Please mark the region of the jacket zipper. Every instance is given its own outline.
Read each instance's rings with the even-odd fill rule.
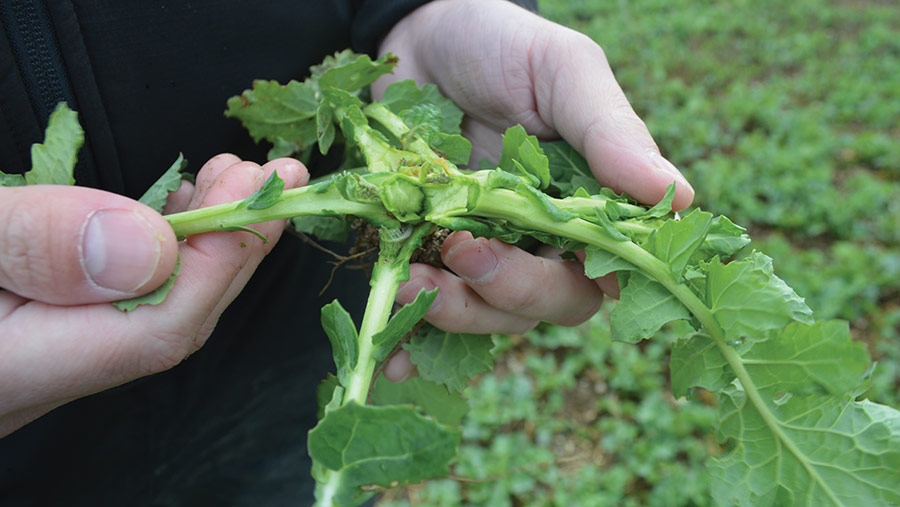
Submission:
[[[73,110],[78,108],[69,80],[46,0],[0,0],[0,24],[4,28],[27,94],[39,125],[42,130],[46,129],[49,117],[59,102],[66,101]],[[79,152],[79,158],[74,171],[76,181],[83,185],[96,186],[97,176],[92,154],[86,146]]]
[[[72,99],[73,95],[62,79],[66,74],[46,5],[42,0],[2,0],[0,4],[0,20],[6,29],[8,38],[28,95],[42,128],[46,128],[46,122],[58,102]]]

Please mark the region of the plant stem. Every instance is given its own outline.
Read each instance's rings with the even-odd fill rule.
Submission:
[[[284,191],[280,202],[265,209],[251,210],[243,206],[243,201],[236,201],[165,216],[172,227],[177,237],[182,238],[189,235],[218,230],[228,230],[241,226],[268,221],[306,215],[351,215],[363,217],[380,224],[395,222],[379,203],[360,203],[344,198],[339,191],[327,182],[323,183]]]
[[[350,375],[341,406],[353,401],[361,405],[366,404],[376,365],[373,337],[385,328],[389,320],[399,284],[409,279],[409,261],[414,250],[420,245],[423,238],[434,229],[427,223],[403,230],[381,228],[381,248],[370,282],[370,291],[363,319],[358,336],[358,358],[356,366]],[[323,507],[332,505],[334,495],[339,491],[343,476],[343,472],[326,469],[326,480],[322,481],[318,505]]]
[[[486,197],[480,200],[473,213],[481,216],[505,219],[517,225],[565,237],[604,249],[619,256],[638,267],[668,290],[696,317],[722,354],[740,382],[747,397],[765,422],[783,445],[803,464],[810,476],[816,479],[828,494],[833,494],[827,484],[810,464],[809,459],[784,432],[781,425],[766,403],[736,350],[728,343],[724,332],[710,309],[686,286],[673,277],[666,264],[631,241],[616,241],[610,238],[596,225],[578,218],[565,222],[554,222],[526,199],[517,205],[512,205],[507,199]]]
[[[371,103],[364,108],[363,112],[369,117],[377,121],[396,137],[399,139],[403,139],[409,136],[405,146],[406,149],[444,167],[452,166],[452,172],[459,173],[455,166],[440,156],[418,135],[410,135],[410,130],[405,122],[388,108],[382,104],[378,103]]]
[[[344,404],[352,400],[365,405],[375,366],[375,359],[373,355],[374,345],[372,339],[376,333],[384,329],[389,319],[391,311],[399,285],[404,274],[402,264],[396,263],[384,256],[379,256],[371,281],[371,288],[358,338],[359,352],[357,367],[351,373],[343,403]]]

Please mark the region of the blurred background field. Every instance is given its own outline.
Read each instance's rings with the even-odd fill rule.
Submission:
[[[541,3],[543,15],[591,36],[603,47],[621,85],[667,157],[682,169],[697,191],[695,205],[748,227],[755,247],[774,258],[776,271],[810,304],[819,319],[849,319],[855,339],[865,342],[878,364],[867,398],[900,408],[900,3],[893,1],[826,0],[697,2],[688,0],[571,0]],[[594,320],[577,328],[542,327],[523,337],[498,337],[496,369],[468,390],[470,409],[464,420],[464,446],[452,478],[389,493],[378,504],[383,507],[411,505],[448,506],[709,505],[704,460],[718,449],[710,429],[715,419],[714,399],[699,391],[691,401],[671,397],[668,380],[668,346],[680,333],[669,327],[655,339],[636,346],[609,341],[608,306]]]

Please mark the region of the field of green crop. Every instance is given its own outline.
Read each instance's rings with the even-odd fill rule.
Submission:
[[[621,85],[667,157],[682,169],[697,191],[696,205],[749,227],[754,247],[775,258],[775,271],[807,301],[820,318],[848,319],[855,338],[866,343],[878,363],[867,398],[900,407],[900,4],[890,1],[821,0],[696,2],[687,0],[569,0],[542,4],[543,15],[592,36],[604,48]],[[435,506],[704,505],[711,504],[703,462],[719,450],[710,429],[715,419],[712,398],[699,391],[694,400],[674,399],[668,387],[668,344],[678,336],[678,329],[668,328],[655,339],[635,346],[609,340],[608,307],[592,321],[577,328],[542,327],[523,337],[498,337],[497,369],[469,389],[470,409],[464,420],[464,446],[452,478],[394,492],[380,500],[380,506],[423,505]]]

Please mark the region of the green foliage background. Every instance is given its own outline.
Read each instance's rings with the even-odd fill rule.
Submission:
[[[854,337],[865,343],[878,363],[868,399],[900,407],[900,64],[900,4],[890,1],[819,0],[698,2],[687,0],[571,0],[541,4],[543,15],[591,36],[603,47],[621,85],[667,157],[680,167],[697,190],[696,205],[749,227],[754,247],[774,258],[776,272],[806,300],[819,319],[849,319]],[[522,337],[497,337],[497,369],[468,389],[470,409],[463,421],[463,450],[453,473],[464,480],[443,480],[392,493],[381,500],[380,506],[423,505],[709,505],[704,459],[717,448],[709,430],[715,419],[712,399],[700,392],[692,402],[672,397],[668,379],[668,344],[678,336],[678,329],[666,328],[656,339],[636,345],[610,342],[608,306],[589,323],[574,329],[545,326]]]

